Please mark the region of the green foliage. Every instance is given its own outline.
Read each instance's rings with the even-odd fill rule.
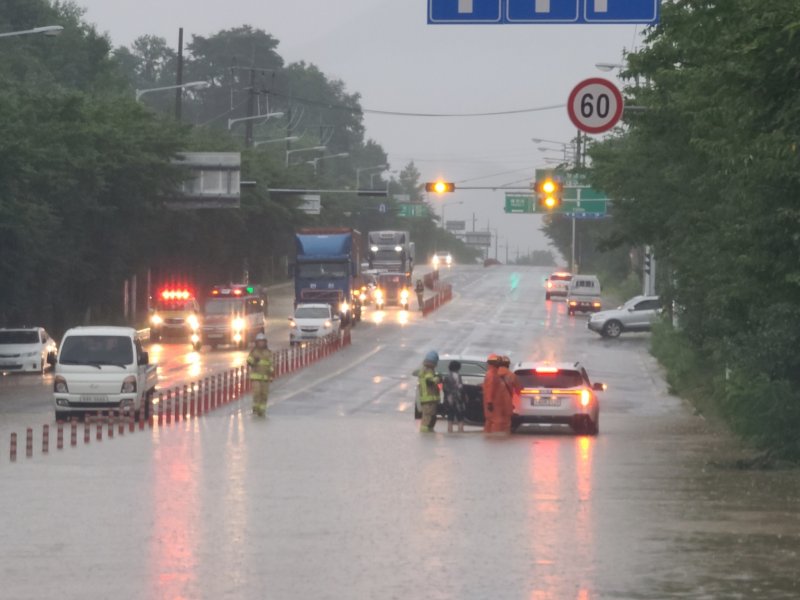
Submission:
[[[736,385],[716,385],[712,399],[737,431],[776,451],[797,452],[796,431],[800,423],[796,390],[800,381],[796,350],[800,327],[800,261],[800,211],[797,204],[800,170],[796,141],[800,135],[800,89],[793,83],[800,75],[799,4],[792,0],[759,1],[717,2],[682,0],[664,4],[661,23],[649,31],[645,48],[628,56],[628,103],[645,109],[626,113],[627,129],[591,148],[593,184],[614,197],[612,239],[619,245],[654,245],[660,268],[662,295],[682,306],[681,352],[701,352],[707,377],[719,378],[726,367],[734,374]],[[667,357],[665,361],[673,376],[689,367]]]

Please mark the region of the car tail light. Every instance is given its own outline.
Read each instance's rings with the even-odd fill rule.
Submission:
[[[552,281],[548,281],[547,284],[547,288],[549,289],[553,287],[553,285]]]
[[[581,390],[581,406],[586,407],[590,404],[591,400],[591,394],[588,390],[585,389]]]
[[[569,304],[571,306],[577,306],[577,302],[575,301],[570,301]]]
[[[601,303],[597,302],[595,302],[594,304],[593,302],[593,307],[599,308],[601,307]]]

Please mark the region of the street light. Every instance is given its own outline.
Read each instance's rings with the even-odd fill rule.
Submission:
[[[289,156],[294,153],[300,152],[315,151],[323,151],[327,150],[327,146],[323,145],[312,147],[286,150],[286,158],[285,165],[287,169],[289,166]]]
[[[159,91],[164,91],[178,89],[191,88],[202,89],[211,86],[207,81],[195,81],[182,84],[159,87],[144,89],[137,89],[135,92],[135,97],[138,102],[141,96],[147,93]]]
[[[258,141],[254,142],[253,146],[256,147],[260,145],[288,141],[295,141],[299,139],[299,136],[289,136],[289,137],[270,139]]]
[[[228,119],[228,130],[230,130],[233,124],[240,122],[262,119],[267,120],[271,118],[280,118],[284,116],[284,112],[275,112],[273,113],[268,113],[264,114],[238,118]]]
[[[343,158],[351,156],[348,152],[344,152],[340,153],[318,157],[307,162],[308,164],[312,164],[314,168],[314,173],[316,177],[317,171],[317,166],[320,161],[327,159],[338,158]]]
[[[611,71],[615,69],[620,69],[620,70],[625,68],[625,64],[615,63],[611,63],[602,62],[594,64],[596,68],[601,71],[607,72]]]
[[[28,30],[24,30],[4,33],[0,33],[0,38],[33,34],[42,34],[48,36],[58,36],[64,30],[63,26],[55,25],[49,26],[36,27]]]
[[[357,168],[356,171],[357,176],[356,181],[356,190],[360,190],[360,174],[363,172],[377,169],[382,172],[389,168],[389,164],[380,164],[382,165],[377,165],[369,167],[365,167]]]

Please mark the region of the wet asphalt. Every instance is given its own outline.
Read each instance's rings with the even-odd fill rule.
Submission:
[[[647,333],[605,341],[585,328],[585,317],[568,318],[563,301],[544,302],[543,269],[458,267],[446,274],[456,292],[455,300],[424,320],[416,313],[369,313],[353,333],[353,346],[273,385],[267,420],[252,417],[249,397],[198,419],[29,459],[0,460],[0,511],[5,515],[0,556],[0,598],[496,598],[521,599],[800,598],[800,474],[792,470],[739,470],[734,465],[748,450],[669,393],[656,363],[649,354]],[[600,434],[595,439],[558,428],[531,428],[515,436],[485,437],[476,427],[463,434],[447,434],[441,422],[435,434],[420,434],[413,419],[414,379],[409,375],[427,350],[480,356],[496,351],[521,359],[581,360],[593,379],[610,385],[601,397]]]

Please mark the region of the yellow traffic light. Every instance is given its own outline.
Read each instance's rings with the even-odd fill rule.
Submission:
[[[548,179],[542,185],[542,189],[545,193],[550,194],[552,194],[556,189],[556,185],[552,180]]]
[[[551,196],[547,196],[544,201],[545,206],[550,209],[554,208],[557,204],[557,200],[553,197]]]
[[[428,192],[434,192],[438,194],[449,192],[453,192],[455,189],[455,184],[451,182],[447,182],[439,180],[435,182],[429,182],[425,184],[425,190]]]
[[[559,208],[562,202],[563,188],[561,181],[552,177],[547,177],[537,181],[535,185],[535,189],[538,197],[538,206],[543,210],[548,211],[552,211]]]

